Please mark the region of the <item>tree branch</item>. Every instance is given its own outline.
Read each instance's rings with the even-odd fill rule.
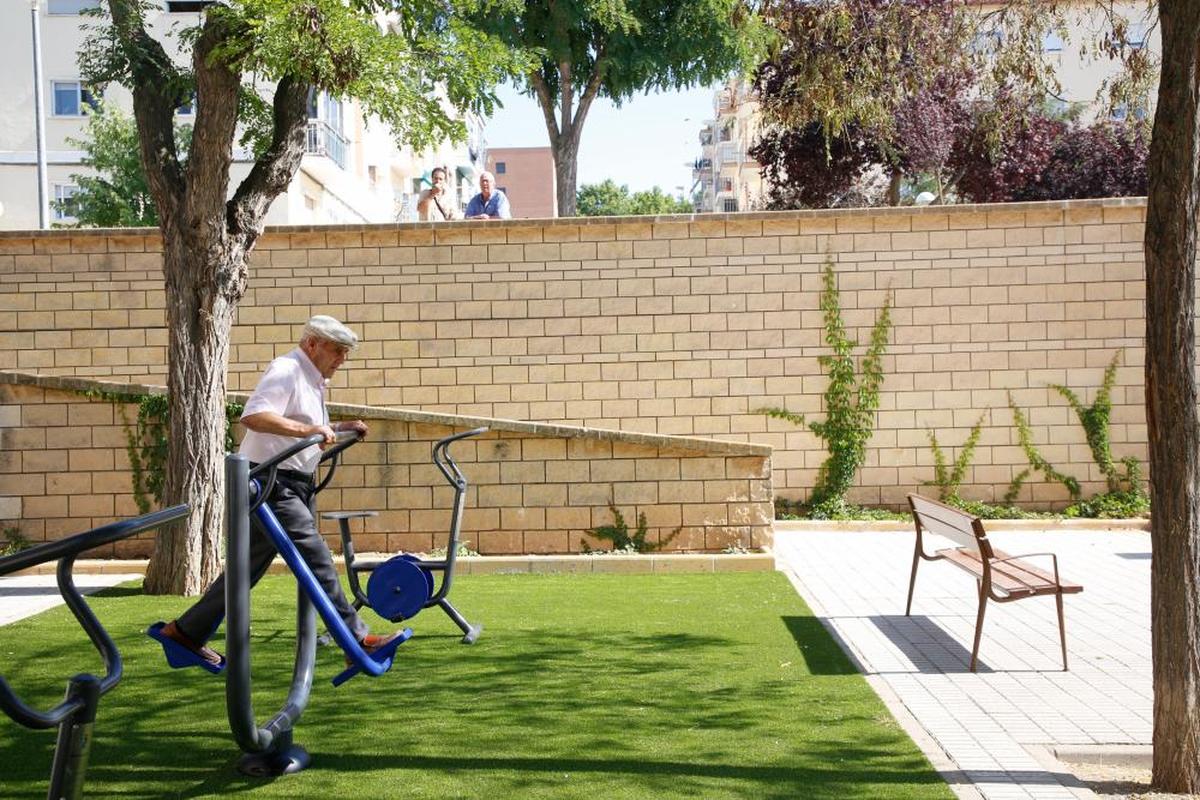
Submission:
[[[598,47],[596,58],[593,65],[593,69],[584,92],[580,98],[574,119],[571,124],[572,132],[578,137],[591,106],[598,93],[602,83],[605,66],[604,52],[602,47]]]
[[[565,133],[570,133],[574,123],[572,111],[573,99],[572,70],[570,61],[565,60],[558,63],[560,98],[560,129]]]
[[[128,60],[132,78],[133,112],[139,136],[140,158],[147,180],[148,187],[158,207],[160,224],[165,226],[176,213],[186,188],[186,183],[176,149],[174,134],[174,112],[177,98],[170,94],[173,81],[167,78],[177,74],[174,64],[159,42],[148,34],[132,0],[109,0],[108,4],[114,30]]]
[[[215,48],[222,44],[229,34],[228,25],[222,18],[209,15],[206,19],[201,33],[193,48],[193,65],[197,90],[197,109],[187,169],[187,177],[189,186],[187,211],[193,224],[220,214],[224,209],[232,160],[232,147],[237,121],[237,97],[240,86],[240,75],[223,62],[211,57]]]
[[[260,157],[227,204],[226,212],[228,229],[233,235],[244,237],[247,248],[261,232],[263,219],[272,201],[287,188],[296,171],[303,156],[307,119],[307,102],[309,87],[291,76],[285,76],[277,85],[273,100],[273,127],[272,140],[267,152]]]
[[[553,112],[554,104],[549,88],[541,74],[535,69],[530,71],[527,77],[537,95],[552,146],[557,142],[561,132]]]

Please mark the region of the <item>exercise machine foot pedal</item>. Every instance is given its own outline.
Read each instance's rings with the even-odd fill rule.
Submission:
[[[160,621],[150,626],[146,632],[149,637],[159,642],[162,646],[169,666],[176,669],[196,666],[200,667],[213,674],[223,673],[226,662],[223,657],[219,665],[214,665],[189,649],[162,633],[166,623]]]
[[[391,662],[397,648],[413,636],[412,628],[405,628],[393,639],[382,647],[367,655],[377,662],[381,663],[387,660],[387,669],[391,667]],[[361,672],[361,667],[357,664],[352,663],[332,679],[333,686],[339,686]]]

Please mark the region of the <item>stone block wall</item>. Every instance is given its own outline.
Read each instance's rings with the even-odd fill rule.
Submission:
[[[471,548],[485,554],[568,553],[611,546],[587,533],[614,520],[609,505],[617,507],[634,531],[640,514],[645,514],[649,542],[667,542],[664,551],[720,551],[731,546],[757,548],[770,545],[772,534],[770,447],[739,443],[608,431],[332,404],[331,416],[367,420],[370,437],[347,450],[331,485],[319,496],[321,510],[375,510],[379,516],[354,523],[356,549],[363,552],[427,551],[446,546],[454,492],[430,460],[434,441],[465,428],[490,426],[488,434],[454,443],[450,451],[470,483],[461,534]],[[126,450],[128,421],[136,421],[137,406],[87,396],[87,390],[140,394],[156,389],[75,379],[41,378],[0,373],[0,528],[15,527],[32,542],[52,540],[137,513]],[[101,556],[147,557],[153,545],[149,535],[112,544]],[[322,529],[333,549],[341,549],[335,521],[322,520]]]
[[[854,500],[895,506],[933,474],[928,432],[933,431],[952,457],[980,415],[985,429],[962,491],[967,497],[996,500],[1026,464],[1008,408],[1009,393],[1030,418],[1034,439],[1049,462],[1082,480],[1087,494],[1103,488],[1079,424],[1049,383],[1065,383],[1089,402],[1111,357],[1124,350],[1113,399],[1112,436],[1116,455],[1146,457],[1142,385],[1144,200],[1137,198],[997,205],[738,214],[283,229],[267,231],[254,253],[249,287],[233,335],[230,388],[249,391],[267,360],[291,348],[307,316],[326,312],[350,322],[365,342],[334,380],[333,400],[384,407],[771,444],[776,492],[791,499],[805,496],[826,453],[810,432],[754,413],[763,406],[781,406],[819,418],[826,379],[817,361],[825,352],[819,299],[823,261],[834,260],[847,330],[864,343],[879,308],[890,295],[894,325],[878,422]],[[0,369],[162,383],[166,359],[160,243],[152,232],[0,233]],[[1028,506],[1061,505],[1067,497],[1061,486],[1031,481],[1020,498]]]

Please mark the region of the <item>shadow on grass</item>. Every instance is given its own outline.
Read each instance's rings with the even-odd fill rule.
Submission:
[[[809,616],[786,616],[782,618],[797,647],[802,654],[809,672],[814,675],[838,675],[857,674],[858,671],[828,631],[817,618]]]

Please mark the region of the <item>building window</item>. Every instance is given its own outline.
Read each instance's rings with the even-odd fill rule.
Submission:
[[[738,203],[736,199],[728,198],[723,200],[723,212],[736,212],[738,209]]]
[[[1043,37],[1043,52],[1050,54],[1061,54],[1064,46],[1063,38],[1056,31],[1049,31]]]
[[[310,195],[306,194],[304,196],[304,205],[307,210],[315,210],[317,205],[315,198]]]
[[[721,179],[721,192],[733,192],[733,183],[732,178],[725,177]]]
[[[373,189],[377,186],[378,180],[378,173],[377,166],[373,165],[368,165],[367,169],[368,177],[368,182]]]
[[[95,111],[99,106],[100,97],[78,81],[52,81],[53,111],[53,116],[82,116],[88,107]]]
[[[196,100],[196,95],[194,91],[189,94],[189,97],[176,107],[176,114],[184,116],[190,116],[195,114]]]
[[[1136,50],[1142,49],[1146,46],[1147,30],[1148,26],[1143,22],[1130,22],[1125,33],[1125,45],[1131,49]]]
[[[50,0],[47,4],[47,13],[50,15],[77,15],[84,11],[95,9],[99,7],[99,0]]]
[[[167,0],[166,5],[167,12],[172,13],[197,13],[203,11],[205,7],[211,4],[215,0]]]
[[[69,221],[74,220],[77,212],[72,200],[79,190],[79,186],[72,184],[54,184],[54,193],[53,216],[56,221]]]
[[[499,186],[501,187],[497,187],[498,191],[503,194],[507,196],[508,191],[507,187]]]
[[[506,162],[496,162],[495,169],[495,174],[506,174]]]

